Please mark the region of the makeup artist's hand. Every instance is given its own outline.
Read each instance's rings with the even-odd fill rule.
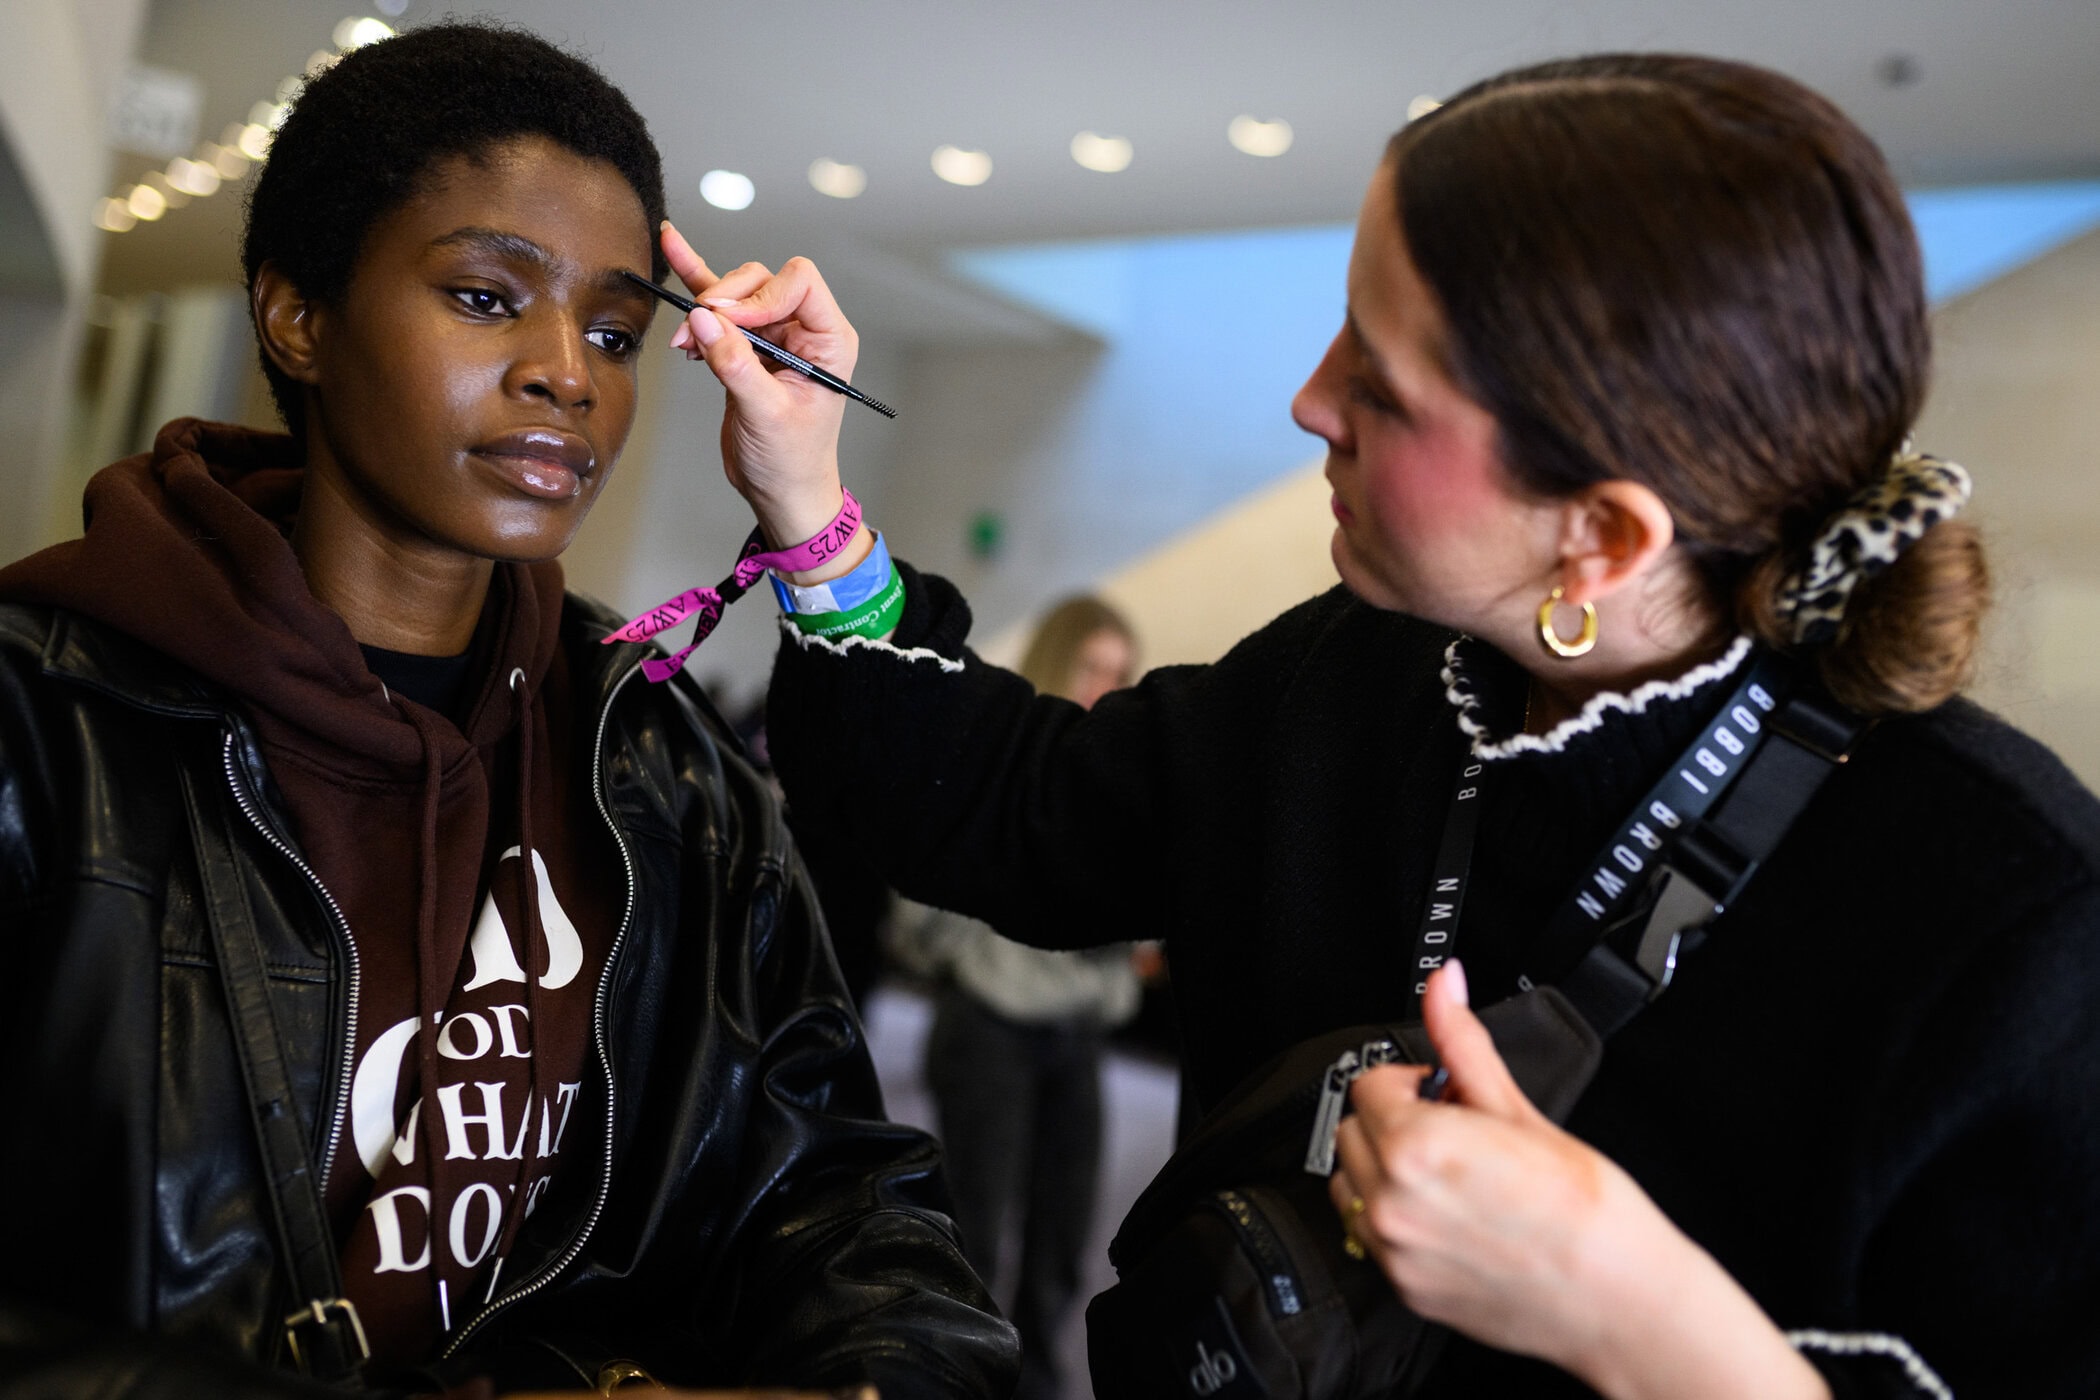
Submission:
[[[838,465],[838,438],[847,401],[841,396],[759,356],[729,325],[746,327],[833,373],[849,380],[857,360],[858,338],[815,266],[806,259],[792,259],[777,272],[751,262],[718,277],[669,222],[662,228],[662,245],[669,264],[703,304],[673,334],[671,344],[703,359],[728,392],[721,437],[724,469],[732,485],[748,500],[771,542],[782,547],[810,538],[830,523],[842,505]],[[842,573],[860,561],[871,545],[871,532],[863,530],[825,573]]]
[[[1365,1072],[1351,1089],[1352,1114],[1341,1126],[1331,1192],[1343,1226],[1361,1242],[1412,1310],[1495,1347],[1541,1358],[1566,1369],[1609,1397],[1824,1397],[1828,1388],[1756,1304],[1711,1256],[1684,1235],[1617,1164],[1548,1120],[1526,1097],[1467,1003],[1463,970],[1454,959],[1430,977],[1423,1004],[1424,1026],[1451,1078],[1445,1102],[1424,1102],[1417,1094],[1426,1069],[1391,1065]]]

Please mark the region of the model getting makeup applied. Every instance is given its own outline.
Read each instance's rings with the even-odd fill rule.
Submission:
[[[288,435],[182,420],[89,485],[85,535],[0,570],[0,1068],[13,1121],[43,1127],[0,1135],[0,1188],[19,1204],[0,1240],[0,1393],[273,1396],[347,1388],[462,1395],[611,1389],[624,1382],[962,1400],[1011,1386],[1016,1346],[955,1244],[931,1140],[889,1122],[812,893],[771,796],[690,682],[643,683],[644,647],[600,644],[620,620],[564,590],[559,558],[608,482],[636,416],[638,360],[655,303],[632,279],[660,277],[661,163],[632,105],[591,66],[520,31],[440,24],[355,51],[306,85],[253,190],[243,252],[261,357]]]

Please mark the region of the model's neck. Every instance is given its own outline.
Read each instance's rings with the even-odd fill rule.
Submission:
[[[290,541],[315,597],[343,617],[359,644],[419,655],[454,656],[468,649],[486,599],[494,570],[492,561],[401,531],[374,502],[359,497],[333,471],[310,469]]]

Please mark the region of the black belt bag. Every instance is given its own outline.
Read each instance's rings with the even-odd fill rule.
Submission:
[[[1333,1110],[1357,1071],[1380,1063],[1435,1063],[1426,1034],[1419,1025],[1344,1028],[1293,1047],[1250,1076],[1212,1112],[1135,1203],[1109,1248],[1120,1282],[1093,1299],[1086,1311],[1090,1360],[1096,1400],[1159,1400],[1163,1397],[1314,1397],[1337,1400],[1404,1395],[1435,1360],[1442,1331],[1406,1310],[1380,1268],[1345,1253],[1345,1230],[1329,1200],[1326,1176],[1308,1171],[1308,1156],[1331,1150]],[[1602,1039],[1558,990],[1539,986],[1479,1012],[1519,1085],[1543,1113],[1563,1122],[1601,1063]]]

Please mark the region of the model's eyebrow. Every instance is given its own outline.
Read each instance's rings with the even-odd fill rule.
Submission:
[[[636,276],[644,281],[651,281],[647,271],[636,271],[625,268],[609,268],[600,273],[596,281],[597,288],[602,292],[629,296],[647,305],[653,314],[656,304],[656,298],[650,296],[629,279]]]
[[[550,278],[567,266],[566,260],[530,239],[518,234],[480,226],[464,226],[433,240],[431,247],[462,247],[528,265]],[[615,267],[602,270],[593,281],[593,287],[602,293],[624,296],[647,303],[653,310],[654,302],[625,279],[625,269]]]
[[[434,239],[431,246],[435,248],[461,247],[528,264],[544,272],[552,273],[560,267],[562,260],[540,245],[521,235],[480,226],[464,226]]]

